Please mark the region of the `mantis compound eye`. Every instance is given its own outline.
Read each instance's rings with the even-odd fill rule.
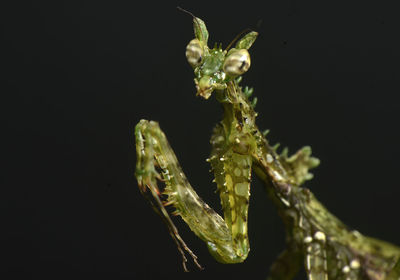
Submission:
[[[247,50],[245,49],[242,49],[234,51],[227,56],[223,65],[223,69],[224,71],[227,75],[232,77],[240,75],[244,73],[249,69],[250,65],[250,56]]]
[[[203,56],[203,49],[201,44],[199,40],[198,39],[194,39],[190,41],[186,48],[186,56],[189,63],[192,67],[195,67],[201,64]]]

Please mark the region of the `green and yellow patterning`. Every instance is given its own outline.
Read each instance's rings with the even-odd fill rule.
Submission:
[[[164,134],[156,122],[143,120],[138,123],[135,130],[137,154],[136,175],[141,192],[152,204],[154,209],[165,222],[184,259],[183,265],[186,271],[186,263],[185,251],[191,255],[198,266],[197,258],[182,240],[165,207],[171,205],[176,209],[172,214],[181,216],[195,234],[206,243],[211,254],[221,263],[237,263],[245,260],[250,250],[248,236],[247,221],[252,170],[264,182],[267,193],[277,207],[285,225],[287,236],[287,247],[271,267],[269,279],[293,279],[303,263],[309,280],[344,279],[379,279],[400,280],[400,248],[385,242],[361,235],[359,232],[349,229],[320,203],[307,188],[300,186],[312,177],[308,170],[319,165],[319,160],[311,156],[311,148],[305,147],[289,157],[286,149],[280,154],[271,146],[255,124],[257,113],[253,110],[257,99],[249,100],[253,90],[239,85],[242,74],[249,69],[251,62],[248,50],[257,38],[257,32],[249,32],[236,42],[235,46],[224,49],[217,45],[212,50],[207,46],[208,32],[203,21],[193,16],[195,38],[188,43],[186,50],[186,57],[194,71],[197,94],[207,100],[213,93],[224,110],[224,118],[215,128],[211,139],[212,149],[209,159],[215,178],[221,201],[224,218],[211,209],[196,193],[186,178]],[[157,179],[165,184],[164,190],[160,191],[157,185]]]

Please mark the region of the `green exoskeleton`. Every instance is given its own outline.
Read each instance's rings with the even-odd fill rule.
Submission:
[[[207,100],[213,93],[224,109],[224,118],[214,129],[211,140],[212,150],[209,159],[215,178],[221,201],[224,218],[211,209],[196,193],[186,178],[173,151],[158,124],[153,121],[141,120],[135,128],[137,155],[136,175],[140,190],[150,201],[169,228],[170,233],[183,257],[185,271],[185,251],[191,255],[198,266],[196,257],[181,238],[165,207],[169,204],[176,209],[172,214],[181,216],[195,234],[206,243],[210,252],[220,263],[239,263],[245,260],[250,250],[249,246],[247,221],[252,170],[265,184],[265,189],[277,208],[284,222],[287,234],[287,247],[271,267],[269,279],[293,279],[303,264],[309,280],[340,279],[400,279],[400,248],[385,242],[364,236],[356,231],[350,230],[324,207],[307,188],[300,186],[313,177],[308,171],[319,164],[319,160],[311,156],[311,148],[305,147],[289,157],[286,149],[280,154],[271,146],[255,124],[257,114],[254,110],[256,99],[250,102],[249,98],[253,90],[239,85],[242,76],[250,67],[250,56],[248,50],[257,38],[257,32],[249,32],[236,42],[235,46],[224,49],[217,45],[211,49],[207,46],[208,32],[203,21],[193,16],[195,38],[188,43],[186,50],[187,60],[194,70],[197,94]],[[157,185],[158,180],[166,185],[162,192]]]

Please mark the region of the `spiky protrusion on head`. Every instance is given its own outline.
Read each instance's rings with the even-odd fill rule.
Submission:
[[[222,90],[227,88],[227,83],[247,72],[251,64],[250,55],[248,50],[257,38],[258,33],[253,31],[249,32],[237,41],[236,45],[231,49],[231,45],[236,41],[237,37],[229,44],[227,49],[223,50],[220,44],[215,44],[214,48],[210,49],[207,44],[209,36],[205,23],[200,18],[196,17],[191,13],[178,7],[180,10],[190,14],[193,18],[193,23],[195,38],[190,41],[186,49],[186,56],[189,63],[194,69],[197,94],[205,99],[209,98],[214,90]]]

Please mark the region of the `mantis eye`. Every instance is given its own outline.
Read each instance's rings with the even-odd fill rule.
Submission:
[[[240,75],[244,73],[249,69],[250,65],[250,56],[247,50],[245,49],[239,49],[241,50],[234,51],[226,57],[223,67],[224,72],[229,76],[236,76]]]
[[[192,67],[195,67],[201,64],[203,56],[203,49],[199,40],[198,39],[194,39],[190,41],[186,48],[186,56],[189,63]]]

